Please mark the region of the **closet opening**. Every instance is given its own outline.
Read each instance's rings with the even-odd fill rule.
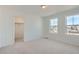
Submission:
[[[24,40],[24,18],[21,16],[16,16],[15,19],[15,42],[23,42]]]

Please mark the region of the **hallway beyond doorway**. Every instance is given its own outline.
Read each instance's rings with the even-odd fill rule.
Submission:
[[[19,16],[16,16],[15,19],[15,42],[21,42],[22,41],[23,43],[24,39],[24,21],[23,17]]]

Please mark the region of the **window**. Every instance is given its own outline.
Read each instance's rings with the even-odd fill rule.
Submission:
[[[52,33],[57,33],[57,31],[58,27],[57,29],[58,23],[58,19],[56,17],[55,19],[51,19],[49,25],[49,32]]]
[[[68,16],[67,19],[67,33],[74,34],[79,34],[79,15],[75,15],[73,16]]]

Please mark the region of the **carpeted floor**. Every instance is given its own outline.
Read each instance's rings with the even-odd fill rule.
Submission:
[[[17,42],[13,45],[2,48],[0,48],[0,54],[49,54],[47,53],[51,54],[55,54],[58,53],[56,54],[63,53],[71,53],[69,54],[73,53],[71,54],[75,53],[79,53],[79,47],[78,46],[74,46],[62,43],[53,41],[54,40],[39,39],[41,40],[37,40],[26,42],[21,41],[23,42]]]

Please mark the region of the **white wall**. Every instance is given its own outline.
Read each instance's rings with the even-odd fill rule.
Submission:
[[[24,21],[24,26],[25,24],[24,31],[24,40],[27,41],[38,39],[42,37],[42,19],[40,17],[33,14],[31,15],[26,16],[26,19],[28,19]]]
[[[24,35],[25,33],[24,37],[24,41],[28,41],[36,39],[39,39],[42,35],[42,19],[38,16],[34,14],[28,13],[30,12],[27,13],[17,10],[16,9],[11,7],[12,8],[7,7],[9,8],[1,6],[0,7],[0,47],[2,47],[10,45],[15,43],[15,18],[16,16],[20,16],[24,17]]]
[[[43,31],[43,34],[47,34],[45,35],[49,37],[49,39],[54,40],[61,42],[67,43],[68,44],[79,45],[79,36],[77,35],[69,35],[65,34],[66,32],[66,27],[65,23],[66,25],[65,21],[65,17],[69,15],[74,15],[79,14],[79,8],[75,8],[77,9],[74,9],[66,11],[52,15],[45,17],[42,18],[46,21],[43,21],[48,25],[43,25],[44,28],[43,29],[44,33]],[[59,21],[58,19],[58,33],[56,35],[55,33],[51,34],[49,33],[48,28],[49,21],[52,17],[53,19],[54,17],[58,17]]]
[[[0,8],[1,12],[0,10],[0,47],[2,47],[13,44],[14,43],[14,39],[13,32],[14,31],[13,28],[14,24],[13,26],[14,19],[13,21],[11,17],[12,15],[8,13],[8,10],[6,13],[6,10],[2,8]]]

